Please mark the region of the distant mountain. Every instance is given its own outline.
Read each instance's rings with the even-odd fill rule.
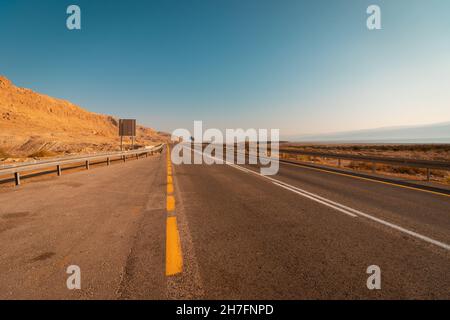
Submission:
[[[450,143],[450,122],[444,122],[435,124],[416,126],[390,127],[354,131],[342,132],[318,135],[308,135],[292,137],[289,139],[294,141],[321,142],[339,142],[372,143]]]

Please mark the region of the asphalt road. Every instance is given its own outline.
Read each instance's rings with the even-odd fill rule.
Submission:
[[[140,294],[140,287],[148,288],[145,292],[147,298],[164,298],[166,280],[164,274],[165,204],[165,166],[159,154],[145,159],[116,163],[109,167],[92,168],[88,171],[82,171],[43,181],[28,183],[19,188],[0,192],[0,242],[2,246],[0,253],[0,298],[7,299],[25,298],[52,299],[118,299]],[[81,270],[81,290],[67,290],[66,281],[69,276],[66,272],[69,265],[78,265]],[[140,265],[144,265],[143,271],[137,274],[133,271]],[[137,284],[136,290],[130,291]]]
[[[256,166],[235,167],[227,165],[167,165],[164,153],[153,157],[75,173],[50,180],[32,183],[0,193],[0,298],[146,299],[389,299],[450,299],[450,197],[282,163],[279,174],[268,179],[258,175]],[[181,248],[182,272],[167,277],[167,216],[176,218]],[[66,286],[66,267],[77,264],[81,270],[82,290],[68,290]],[[366,268],[375,264],[381,268],[381,290],[368,290]],[[174,204],[168,211],[168,176],[172,176]]]

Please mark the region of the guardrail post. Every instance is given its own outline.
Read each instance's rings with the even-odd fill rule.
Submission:
[[[338,159],[338,167],[341,167],[341,159]]]
[[[375,173],[376,173],[376,164],[374,161],[372,164],[372,172]]]
[[[107,165],[108,167],[111,163],[109,156],[107,159]]]
[[[123,162],[126,162],[126,155],[123,155]]]
[[[19,186],[21,182],[20,179],[20,174],[19,172],[15,172],[14,174],[15,178],[15,185],[18,186]]]
[[[429,168],[425,169],[427,170],[427,181],[430,181],[430,169]]]
[[[59,165],[57,165],[57,175],[60,176],[61,176],[62,172],[61,170],[61,166]]]
[[[139,158],[139,154],[136,153],[136,158],[138,161]]]
[[[145,155],[146,159],[148,156],[148,152],[146,152]]]
[[[89,160],[86,160],[86,164],[84,165],[86,165],[86,169],[89,170],[90,169],[90,165]]]

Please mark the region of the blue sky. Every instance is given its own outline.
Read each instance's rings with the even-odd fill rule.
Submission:
[[[139,122],[160,130],[170,131],[176,128],[191,128],[193,120],[203,120],[206,127],[229,128],[281,128],[281,135],[312,134],[389,126],[421,124],[450,121],[450,0],[397,0],[393,1],[363,0],[186,0],[118,1],[96,0],[14,0],[0,0],[0,73],[8,77],[17,85],[69,100],[89,110],[124,117],[136,117]],[[82,13],[82,31],[69,31],[66,27],[66,7],[71,4],[80,5]],[[366,8],[371,4],[380,5],[382,14],[382,30],[370,31],[366,28]]]

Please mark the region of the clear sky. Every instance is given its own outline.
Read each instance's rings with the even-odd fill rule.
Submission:
[[[206,127],[229,128],[280,128],[282,135],[311,134],[388,126],[421,124],[450,121],[450,0],[398,0],[392,1],[370,0],[179,0],[120,1],[98,0],[0,0],[0,73],[8,77],[17,85],[69,100],[89,110],[124,117],[136,117],[139,122],[160,130],[170,131],[176,128],[191,128],[193,120],[203,120]],[[82,31],[69,31],[66,27],[66,7],[71,4],[80,5],[82,13]],[[366,28],[366,8],[371,4],[380,5],[382,14],[382,30],[370,31]]]

